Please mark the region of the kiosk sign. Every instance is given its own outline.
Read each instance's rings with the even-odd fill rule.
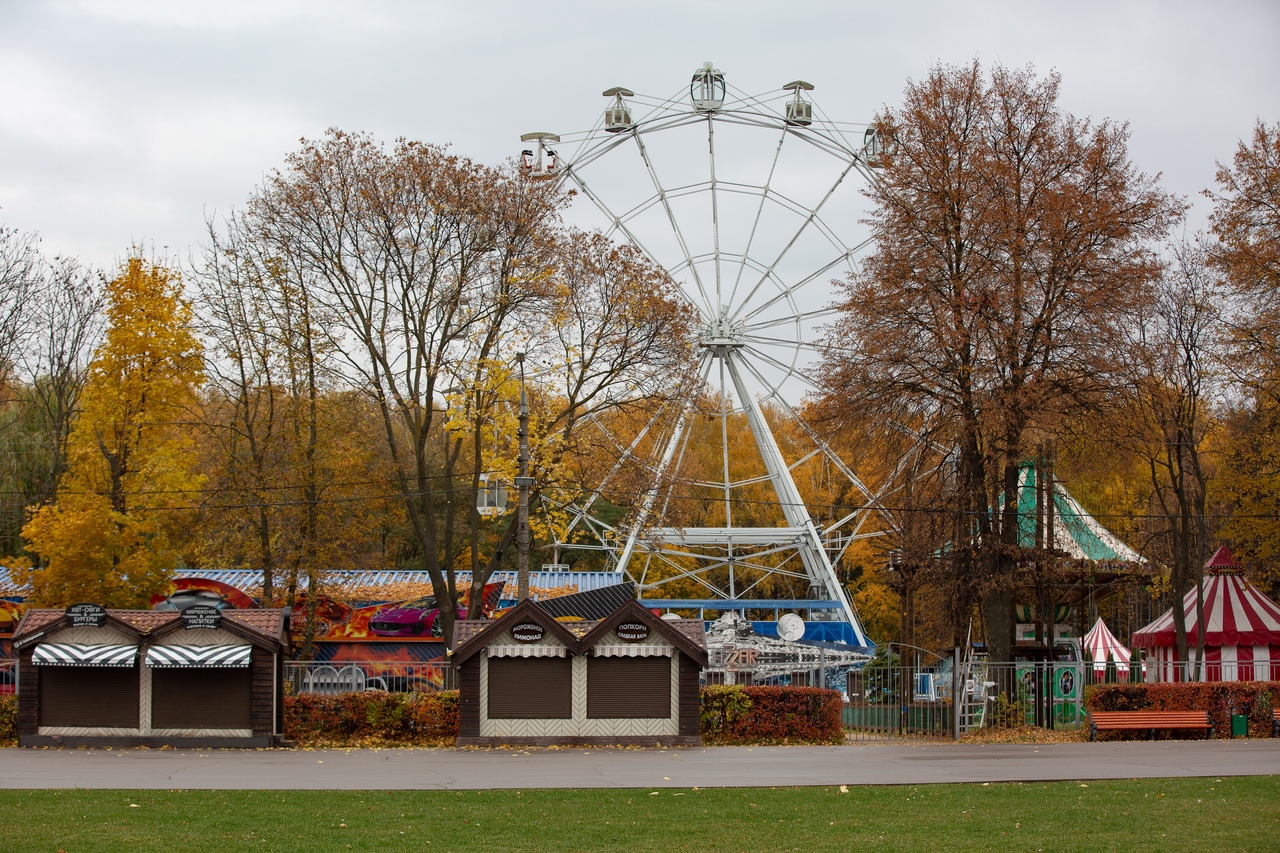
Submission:
[[[221,611],[215,607],[208,605],[193,605],[182,610],[180,614],[186,629],[219,628],[222,616]]]
[[[518,624],[512,628],[512,636],[517,642],[526,643],[532,643],[540,641],[544,635],[544,629],[540,624],[529,622]]]
[[[619,624],[615,630],[615,633],[619,639],[628,642],[637,642],[642,641],[648,638],[650,633],[650,629],[648,625],[641,622],[632,621]]]
[[[67,607],[66,614],[70,627],[87,627],[100,628],[104,626],[107,614],[105,608],[99,605],[90,603],[81,603]]]

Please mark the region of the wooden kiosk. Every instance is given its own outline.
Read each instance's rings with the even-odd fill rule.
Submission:
[[[216,747],[258,747],[275,745],[283,739],[283,664],[288,648],[288,614],[284,609],[224,611],[208,606],[193,606],[181,611],[140,611],[107,609],[93,604],[81,604],[62,610],[32,610],[26,614],[13,637],[20,675],[18,734],[20,746],[73,745]]]
[[[458,670],[460,690],[460,745],[699,745],[699,673],[708,664],[703,623],[699,620],[662,620],[632,599],[600,621],[558,621],[536,603],[526,600],[494,621],[462,621],[456,624],[451,662]]]

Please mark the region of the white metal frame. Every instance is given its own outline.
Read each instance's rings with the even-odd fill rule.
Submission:
[[[665,101],[637,95],[625,100],[617,88],[607,91],[611,109],[627,106],[636,120],[622,131],[601,121],[590,131],[562,136],[561,143],[577,150],[560,159],[555,177],[578,191],[605,218],[605,234],[634,244],[669,272],[701,319],[699,380],[718,400],[723,477],[716,483],[692,483],[721,493],[726,523],[722,527],[674,528],[663,524],[689,438],[697,393],[684,393],[682,410],[660,409],[629,444],[613,439],[619,458],[606,479],[585,501],[560,507],[572,513],[569,533],[589,531],[614,563],[640,584],[643,598],[679,577],[695,580],[715,599],[746,599],[765,576],[780,575],[808,580],[808,598],[838,602],[835,618],[849,622],[860,645],[871,645],[833,567],[852,542],[894,529],[893,517],[882,507],[893,481],[876,491],[869,488],[796,412],[795,397],[819,385],[806,367],[818,350],[810,325],[834,314],[829,280],[852,270],[855,257],[870,241],[846,242],[822,214],[838,191],[855,192],[853,177],[874,181],[875,152],[863,149],[864,127],[832,123],[814,104],[811,124],[799,126],[786,120],[786,104],[801,96],[798,90],[751,97],[729,86],[720,109],[694,108],[687,87]],[[661,449],[649,464],[654,486],[642,496],[631,519],[616,529],[593,516],[592,506],[624,463],[637,461],[640,446],[665,417],[668,427],[653,445]],[[861,498],[861,505],[824,527],[815,522],[791,473],[796,466],[817,456],[847,480]],[[677,186],[665,185],[647,143],[663,133],[699,125],[706,126],[706,179]],[[717,128],[730,126],[758,129],[762,156],[773,157],[763,184],[725,179],[717,170]],[[781,157],[794,145],[820,152],[830,168],[829,185],[817,187],[816,202],[793,198],[773,185]],[[653,190],[639,204],[618,212],[596,187],[593,172],[616,165],[627,157],[637,158]],[[734,526],[731,495],[736,488],[762,481],[771,482],[785,526],[764,528]],[[764,477],[731,479],[727,425],[733,415],[744,415],[766,470]],[[799,224],[779,252],[760,259],[757,241],[762,215],[770,204],[798,218]],[[802,237],[812,231],[824,237],[830,253],[805,275],[785,282],[778,269]],[[754,220],[744,247],[721,246],[721,205],[731,199],[735,204],[755,199]],[[764,414],[766,403],[792,420],[812,443],[810,453],[788,462]],[[673,203],[690,195],[709,200],[710,245],[694,245]],[[637,222],[650,211],[661,211],[677,250],[675,258],[651,250]],[[728,586],[707,581],[708,569],[728,567]],[[734,568],[749,570],[754,579],[739,587]],[[668,576],[654,579],[648,569],[664,563]],[[820,305],[799,296],[825,295]]]

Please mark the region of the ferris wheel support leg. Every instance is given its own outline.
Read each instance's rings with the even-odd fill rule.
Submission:
[[[775,438],[756,399],[743,379],[737,363],[734,349],[726,347],[718,355],[724,360],[765,466],[775,490],[788,525],[804,531],[804,537],[799,546],[800,556],[810,580],[840,605],[841,611],[853,630],[858,645],[866,646],[870,644],[827,555],[819,532],[805,505]]]
[[[617,561],[617,571],[626,572],[640,533],[645,525],[657,499],[661,483],[669,469],[677,449],[680,445],[694,405],[693,399],[691,395],[686,402],[665,447],[656,474],[654,484],[646,492],[624,547]],[[706,359],[701,373],[704,380],[711,362]]]

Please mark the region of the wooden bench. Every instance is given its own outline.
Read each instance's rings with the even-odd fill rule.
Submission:
[[[1155,731],[1162,729],[1205,729],[1209,738],[1213,738],[1215,728],[1206,711],[1144,711],[1098,711],[1089,713],[1090,725],[1090,741],[1095,741],[1098,731],[1109,730],[1148,730],[1150,740],[1155,740]]]

